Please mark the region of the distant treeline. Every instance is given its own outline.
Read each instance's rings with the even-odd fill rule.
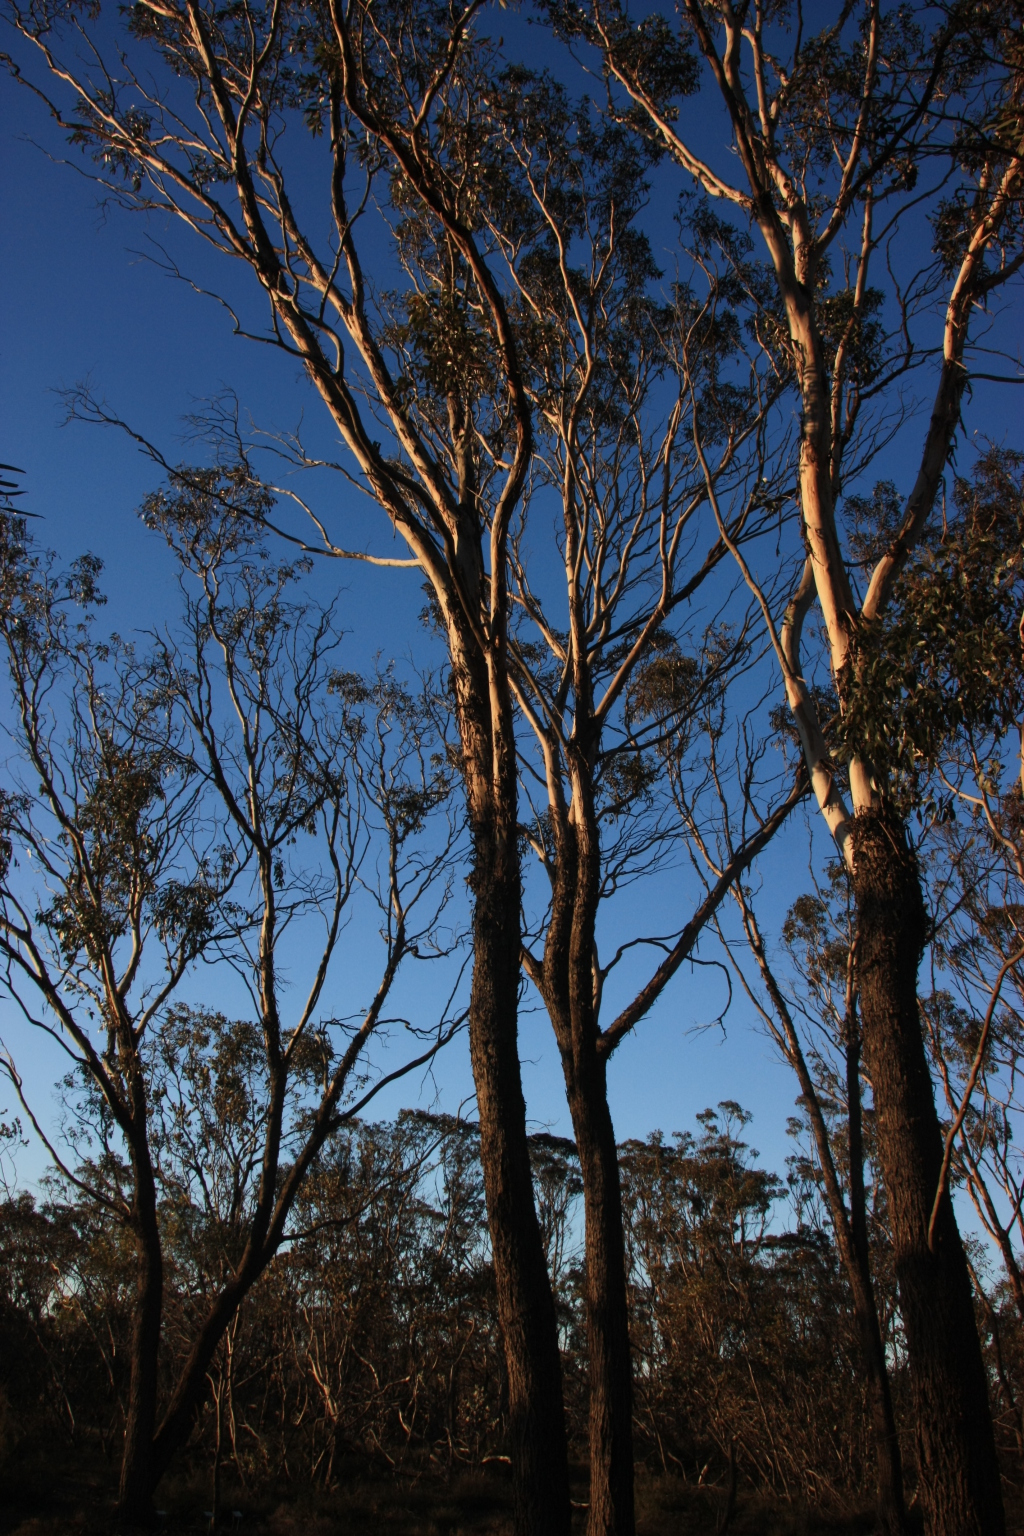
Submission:
[[[253,1493],[286,1482],[327,1487],[355,1463],[369,1472],[430,1464],[443,1471],[505,1457],[507,1399],[475,1125],[445,1116],[405,1111],[393,1122],[355,1125],[336,1140],[300,1200],[294,1235],[232,1321],[209,1372],[209,1397],[185,1457],[193,1469]],[[637,1457],[651,1469],[679,1473],[692,1482],[722,1483],[734,1457],[739,1483],[799,1499],[870,1503],[873,1481],[872,1450],[847,1289],[809,1161],[795,1155],[786,1181],[759,1166],[743,1135],[748,1116],[729,1101],[701,1115],[699,1132],[623,1143],[619,1150],[628,1239]],[[123,1441],[133,1305],[134,1254],[129,1232],[56,1182],[41,1200],[23,1193],[0,1204],[0,1431],[5,1459],[35,1442],[95,1449],[117,1466]],[[587,1393],[578,1164],[572,1142],[541,1134],[530,1140],[539,1211],[557,1302],[572,1449],[585,1456]],[[162,1190],[161,1217],[168,1258],[162,1383],[173,1382],[207,1297],[237,1259],[242,1230],[229,1209],[186,1201],[170,1169]],[[990,1351],[1015,1401],[1024,1389],[1024,1335],[997,1297],[986,1328]],[[874,1222],[874,1269],[898,1400],[907,1390],[884,1222]],[[211,1194],[230,1189],[232,1127],[225,1119],[219,1161],[211,1159]],[[228,1105],[240,1081],[222,1059],[218,1097]],[[1013,1454],[1015,1414],[1007,1399],[1000,1424],[1005,1451]]]

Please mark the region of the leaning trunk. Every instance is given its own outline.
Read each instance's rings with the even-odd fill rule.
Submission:
[[[942,1141],[918,1011],[917,974],[927,931],[918,867],[900,820],[886,812],[863,812],[856,817],[854,832],[854,880],[858,917],[858,974],[865,1058],[873,1090],[878,1151],[886,1186],[896,1269],[916,1408],[919,1494],[929,1536],[1001,1536],[1005,1522],[985,1374],[965,1254],[948,1194],[941,1202],[933,1246],[929,1246],[929,1226],[942,1164]]]

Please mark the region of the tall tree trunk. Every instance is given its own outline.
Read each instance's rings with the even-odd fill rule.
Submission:
[[[518,1001],[521,967],[521,889],[517,813],[517,779],[512,711],[501,638],[485,656],[464,634],[457,618],[449,630],[473,852],[472,872],[474,957],[469,1019],[470,1045],[480,1129],[480,1149],[507,1379],[515,1536],[568,1536],[572,1518],[556,1312],[534,1197],[518,1045]]]
[[[587,1324],[589,1375],[590,1508],[587,1525],[588,1536],[632,1536],[635,1530],[631,1363],[624,1236],[617,1151],[607,1095],[606,1060],[599,1056],[599,1026],[595,977],[595,929],[601,874],[600,834],[594,807],[592,765],[581,747],[572,764],[572,834],[575,879],[572,894],[572,919],[566,955],[572,1068],[566,1079],[584,1186]],[[589,702],[589,677],[579,693]]]
[[[561,1372],[554,1302],[534,1200],[517,1041],[517,1021],[520,962],[520,895],[514,826],[503,835],[494,825],[476,829],[474,869],[474,964],[469,1024],[471,1053],[480,1128],[481,1157],[507,1375],[509,1432],[513,1479],[514,1521],[517,1536],[568,1536],[571,1518]]]
[[[123,1528],[147,1527],[153,1523],[152,1496],[155,1484],[153,1469],[153,1440],[156,1420],[159,1350],[162,1317],[163,1283],[162,1255],[157,1221],[155,1181],[147,1152],[133,1149],[132,1159],[135,1172],[135,1196],[133,1217],[136,1251],[136,1297],[132,1331],[129,1392],[119,1486],[118,1519]]]
[[[557,855],[543,964],[528,956],[527,967],[544,1000],[559,1047],[580,1164],[584,1195],[589,1402],[590,1493],[587,1536],[633,1536],[635,1529],[631,1358],[624,1235],[617,1150],[607,1095],[606,1058],[601,1054],[594,966],[595,925],[600,885],[600,842],[593,802],[592,771],[582,750],[571,765],[571,810],[556,792],[552,809]]]
[[[858,753],[848,763],[854,817],[848,815],[800,665],[798,621],[776,646],[819,808],[853,876],[859,916],[861,993],[865,1053],[875,1092],[879,1149],[892,1218],[897,1267],[917,1409],[922,1498],[934,1536],[1004,1531],[1002,1500],[983,1365],[962,1244],[949,1199],[944,1199],[933,1252],[927,1240],[941,1161],[941,1139],[918,1016],[915,980],[926,934],[920,883],[902,826],[880,808],[872,766]],[[742,53],[745,40],[753,45],[758,90],[765,84],[760,10],[682,0],[682,9],[727,109],[746,188],[732,184],[700,158],[659,111],[627,57],[602,40],[611,68],[686,172],[711,195],[724,197],[758,223],[776,274],[802,406],[799,477],[803,537],[827,637],[833,677],[843,695],[861,624],[881,617],[895,581],[931,514],[955,433],[967,374],[962,360],[971,314],[994,285],[1018,270],[1012,259],[995,278],[987,260],[1018,197],[1023,157],[1015,125],[1011,152],[979,167],[962,256],[946,308],[941,376],[918,474],[898,533],[874,568],[859,614],[835,524],[834,499],[843,468],[832,426],[832,385],[841,385],[842,347],[831,356],[835,375],[829,380],[816,308],[823,258],[859,198],[867,197],[857,290],[863,296],[872,249],[869,182],[879,173],[874,135],[858,124],[831,205],[807,200],[801,176],[787,164],[788,88],[772,102],[748,100]],[[861,99],[866,110],[883,75],[876,46],[882,21],[880,7],[867,6]],[[933,88],[942,90],[940,68],[959,27],[969,25],[966,9],[935,35]],[[885,155],[900,155],[911,143],[896,132]],[[1005,58],[1014,85],[1009,100],[1019,99],[1016,62]],[[719,51],[714,28],[721,22],[726,37]]]
[[[918,1010],[917,973],[926,938],[926,920],[918,868],[901,821],[888,810],[860,812],[854,820],[854,881],[858,918],[858,973],[865,1057],[873,1089],[878,1150],[886,1185],[898,1283],[916,1406],[919,1490],[929,1536],[1001,1536],[1005,1529],[1000,1477],[967,1262],[949,1195],[942,1200],[933,1249],[927,1236],[942,1163],[942,1140]]]
[[[891,1219],[895,1259],[915,1401],[920,1490],[929,1536],[1001,1536],[1005,1526],[986,1379],[965,1256],[950,1200],[945,1198],[934,1253],[928,1246],[928,1229],[942,1161],[942,1142],[918,1010],[917,975],[927,932],[919,873],[902,822],[879,802],[870,765],[857,753],[848,763],[855,816],[841,815],[833,829],[851,872],[858,912],[858,977],[865,1055],[874,1093],[878,1145]],[[850,582],[836,534],[831,476],[830,420],[820,337],[806,287],[791,281],[783,254],[776,257],[800,379],[803,414],[800,456],[801,509],[811,566],[828,637],[833,672],[843,689],[855,685],[857,620]],[[924,453],[928,464],[944,464],[955,425],[959,368],[945,365]],[[911,496],[904,527],[918,528],[933,501],[938,474],[930,471]],[[882,601],[877,568],[871,581],[876,604]]]
[[[606,1090],[606,1064],[592,1049],[573,1068],[567,1090],[579,1156],[584,1194],[587,1331],[589,1378],[590,1499],[587,1526],[588,1536],[632,1536],[635,1530],[632,1419],[632,1367],[629,1335],[625,1251],[617,1150]]]

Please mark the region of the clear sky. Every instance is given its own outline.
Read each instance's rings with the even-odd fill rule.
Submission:
[[[174,228],[98,207],[96,190],[77,168],[74,149],[64,165],[46,155],[63,153],[45,113],[27,94],[6,81],[0,94],[0,239],[4,300],[0,347],[0,458],[25,469],[25,508],[40,516],[36,535],[69,559],[86,548],[105,560],[106,621],[125,632],[148,627],[173,605],[172,571],[163,542],[143,528],[135,511],[160,474],[123,435],[79,424],[63,426],[59,389],[84,380],[173,460],[197,455],[182,436],[182,419],[201,401],[228,389],[261,424],[291,429],[305,416],[311,431],[324,438],[323,418],[313,392],[288,359],[234,337],[224,310],[159,268],[159,243],[187,255],[187,271],[202,284],[208,260]],[[662,1003],[619,1052],[609,1074],[616,1129],[621,1137],[692,1127],[695,1113],[725,1097],[736,1099],[756,1114],[750,1136],[768,1164],[779,1169],[788,1151],[784,1128],[797,1092],[794,1081],[738,1001],[724,1028],[692,1032],[717,1014],[724,994],[717,974],[686,968]],[[321,562],[311,582],[322,596],[343,588],[342,620],[351,633],[347,665],[364,667],[376,652],[400,656],[426,643],[417,616],[423,603],[419,575]],[[534,1123],[565,1134],[569,1128],[550,1025],[529,996],[522,1021],[522,1048],[529,1112]],[[379,1104],[381,1114],[416,1101],[455,1110],[473,1091],[464,1039],[437,1064],[431,1081],[407,1081]],[[966,406],[967,433],[1019,445],[1021,391],[982,384]],[[0,1033],[14,1049],[37,1100],[47,1100],[59,1065],[25,1042],[25,1029],[6,1004],[0,1004]],[[764,869],[786,894],[782,907],[805,885],[806,836],[795,826]],[[655,183],[653,216],[669,250],[674,193]],[[661,912],[677,895],[670,872],[636,899]],[[503,12],[500,25],[536,62],[539,36]],[[906,491],[915,471],[914,454],[892,453],[882,467]],[[1020,322],[1012,319],[999,333],[1003,346],[1019,346]],[[342,511],[356,523],[365,515],[352,492],[334,489],[354,502]],[[716,117],[701,97],[702,133],[713,134]]]

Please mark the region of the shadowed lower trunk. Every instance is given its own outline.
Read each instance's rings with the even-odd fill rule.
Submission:
[[[480,1151],[506,1369],[509,1446],[513,1478],[513,1517],[516,1536],[568,1536],[571,1520],[567,1446],[555,1305],[534,1198],[518,1042],[518,1006],[521,960],[521,887],[517,817],[517,781],[511,703],[500,645],[486,656],[464,638],[456,622],[450,630],[469,819],[472,832],[473,970],[469,1020],[470,1046],[480,1130]]]
[[[985,1374],[966,1259],[950,1198],[942,1200],[933,1249],[928,1246],[928,1228],[942,1163],[942,1141],[918,1010],[916,976],[926,937],[926,920],[918,869],[901,821],[890,813],[871,812],[856,817],[854,882],[858,915],[858,974],[865,1059],[873,1089],[878,1150],[887,1192],[896,1269],[916,1408],[920,1497],[929,1536],[1003,1536],[1005,1522]]]
[[[615,1135],[607,1099],[605,1063],[594,1050],[575,1065],[567,1090],[578,1150],[584,1194],[587,1328],[589,1395],[590,1504],[587,1523],[587,1536],[632,1536],[635,1529],[632,1423],[632,1374],[621,1195]]]
[[[568,1536],[571,1518],[561,1373],[555,1309],[534,1199],[517,1042],[517,1022],[520,961],[520,896],[515,835],[503,839],[492,828],[477,828],[474,868],[474,965],[470,1018],[470,1044],[479,1118],[481,1156],[507,1374],[509,1436],[513,1478],[514,1517],[516,1536]]]
[[[624,1236],[617,1149],[607,1095],[607,1056],[602,1052],[595,989],[594,938],[600,879],[600,842],[593,802],[592,778],[584,755],[574,762],[571,814],[557,798],[553,823],[557,854],[543,964],[528,960],[528,969],[545,1002],[559,1048],[578,1153],[584,1194],[589,1406],[589,1504],[586,1536],[633,1536],[635,1526],[632,1415],[632,1374]]]
[[[120,1477],[118,1507],[118,1524],[127,1529],[146,1527],[153,1523],[152,1497],[156,1481],[153,1463],[153,1444],[157,1406],[158,1369],[163,1293],[162,1255],[157,1223],[155,1185],[147,1156],[136,1160],[136,1197],[133,1221],[135,1232],[137,1285],[131,1344],[130,1380]]]

